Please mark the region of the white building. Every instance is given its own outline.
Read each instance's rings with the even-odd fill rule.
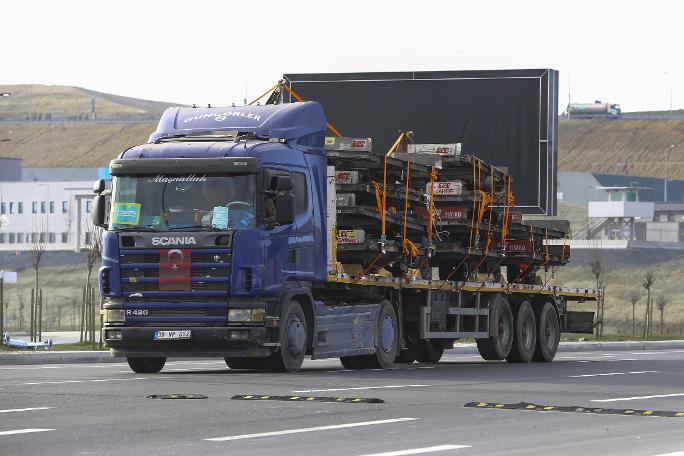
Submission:
[[[92,236],[91,210],[93,195],[93,181],[8,181],[0,182],[0,234],[0,251],[28,251],[31,243],[35,243],[42,239],[45,250],[68,250],[77,251],[89,244]]]

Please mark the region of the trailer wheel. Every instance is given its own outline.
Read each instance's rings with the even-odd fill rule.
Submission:
[[[444,351],[444,348],[441,341],[427,340],[421,340],[418,346],[417,360],[421,363],[429,363],[434,364],[438,363],[442,356]]]
[[[557,351],[560,339],[560,329],[558,316],[555,308],[550,302],[546,302],[541,308],[537,308],[535,313],[537,322],[537,340],[534,353],[532,360],[536,362],[549,362],[553,360]]]
[[[280,349],[272,354],[268,360],[268,365],[273,372],[296,372],[301,368],[304,358],[306,350],[307,329],[305,316],[300,304],[296,301],[292,300],[284,306],[282,313],[279,335]]]
[[[377,325],[375,331],[375,354],[366,357],[366,367],[371,368],[380,368],[384,369],[392,366],[398,353],[398,326],[397,317],[393,307],[386,299],[380,303],[380,308]]]
[[[262,370],[267,368],[267,360],[264,358],[232,358],[226,357],[224,359],[227,365],[231,369],[241,369],[258,370]]]
[[[509,362],[530,362],[535,351],[537,335],[536,321],[534,312],[529,302],[524,300],[518,307],[515,313],[513,339],[512,349],[506,359]]]
[[[166,361],[166,357],[127,357],[127,361],[131,370],[137,373],[157,373],[162,370],[164,366]]]
[[[502,360],[506,358],[511,350],[513,339],[513,316],[511,308],[507,300],[500,295],[496,295],[492,300],[490,306],[490,337],[476,340],[479,353],[484,360]]]

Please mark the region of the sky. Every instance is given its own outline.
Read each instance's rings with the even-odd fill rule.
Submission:
[[[560,107],[566,107],[569,91],[572,102],[605,101],[622,104],[623,111],[662,110],[684,108],[684,59],[682,55],[684,3],[676,1],[583,1],[415,1],[347,0],[339,2],[313,1],[277,2],[268,0],[234,1],[119,0],[110,2],[13,0],[3,2],[0,13],[0,84],[48,84],[76,86],[131,97],[188,104],[227,105],[256,97],[274,84],[284,73],[552,68],[560,71]]]

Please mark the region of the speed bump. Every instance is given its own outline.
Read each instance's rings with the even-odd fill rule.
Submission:
[[[568,412],[592,414],[620,415],[627,416],[641,416],[664,417],[684,417],[684,412],[628,409],[591,408],[576,406],[563,406],[541,405],[524,402],[505,404],[507,403],[485,402],[472,402],[465,404],[465,407],[516,410],[538,411],[545,412]]]
[[[147,398],[156,399],[207,399],[208,397],[204,395],[200,394],[168,394],[164,395],[148,395]]]
[[[298,402],[302,401],[305,402],[326,402],[349,403],[384,403],[383,399],[375,398],[360,398],[338,397],[303,396],[279,396],[254,394],[252,395],[236,395],[231,398],[233,400],[239,400],[262,401],[266,400],[275,401]]]

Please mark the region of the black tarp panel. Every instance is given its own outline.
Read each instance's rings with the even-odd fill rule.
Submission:
[[[346,136],[373,137],[375,153],[385,153],[401,129],[414,130],[416,143],[462,143],[464,153],[507,168],[513,177],[513,189],[517,207],[527,213],[555,215],[556,205],[557,98],[557,71],[545,69],[523,70],[321,74],[285,74],[284,79],[304,99],[322,102],[329,121]],[[285,102],[290,100],[285,92]]]

